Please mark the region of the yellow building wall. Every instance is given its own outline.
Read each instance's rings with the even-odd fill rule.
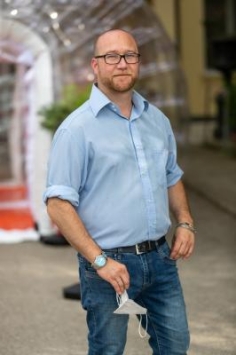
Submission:
[[[183,0],[180,2],[181,10],[180,9],[181,17],[181,56],[180,61],[185,73],[189,89],[189,102],[191,110],[191,114],[196,115],[203,114],[204,106],[204,97],[203,80],[204,56],[203,50],[204,46],[203,37],[202,13],[201,0]]]
[[[173,0],[155,0],[153,1],[152,2],[152,6],[155,12],[158,16],[169,36],[174,43],[176,38],[175,27],[175,21],[174,4]]]
[[[206,70],[205,63],[204,13],[203,5],[205,4],[203,0],[154,0],[150,3],[157,14],[173,43],[176,44],[177,36],[176,30],[179,25],[179,60],[186,77],[188,87],[189,107],[191,116],[203,116],[215,114],[216,110],[215,97],[222,87],[222,83],[221,76],[218,72]],[[179,6],[179,16],[177,20],[176,6]]]

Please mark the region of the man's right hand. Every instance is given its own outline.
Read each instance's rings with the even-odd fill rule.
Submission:
[[[97,270],[98,275],[102,278],[110,283],[118,294],[122,294],[125,290],[129,288],[130,278],[129,279],[129,274],[125,265],[110,258],[108,258],[105,266]]]

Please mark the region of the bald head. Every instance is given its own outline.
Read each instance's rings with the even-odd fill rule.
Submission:
[[[109,51],[115,51],[116,49],[116,42],[119,41],[125,40],[131,46],[130,50],[133,50],[134,52],[138,52],[138,47],[136,41],[132,35],[128,32],[124,30],[120,29],[113,29],[100,34],[95,43],[94,50],[94,56],[98,55],[103,54],[104,50],[108,49],[109,47]]]

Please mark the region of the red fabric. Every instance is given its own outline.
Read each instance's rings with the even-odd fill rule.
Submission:
[[[15,229],[23,229],[34,228],[34,221],[30,209],[27,207],[17,207],[19,208],[14,207],[14,202],[27,201],[27,191],[25,186],[0,186],[0,202],[2,205],[2,207],[0,203],[0,229],[4,229],[8,230]],[[4,207],[4,203],[10,203],[10,206]]]

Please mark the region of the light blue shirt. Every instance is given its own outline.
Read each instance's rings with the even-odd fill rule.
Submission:
[[[57,131],[53,139],[48,168],[47,186],[44,196],[44,201],[53,196],[68,201],[74,206],[88,231],[94,240],[104,249],[133,245],[146,240],[156,240],[166,234],[170,226],[168,195],[168,187],[176,184],[183,174],[176,161],[176,142],[169,121],[159,109],[149,103],[134,90],[133,95],[133,106],[130,119],[123,118],[118,107],[112,102],[94,85],[89,100],[66,118]]]

